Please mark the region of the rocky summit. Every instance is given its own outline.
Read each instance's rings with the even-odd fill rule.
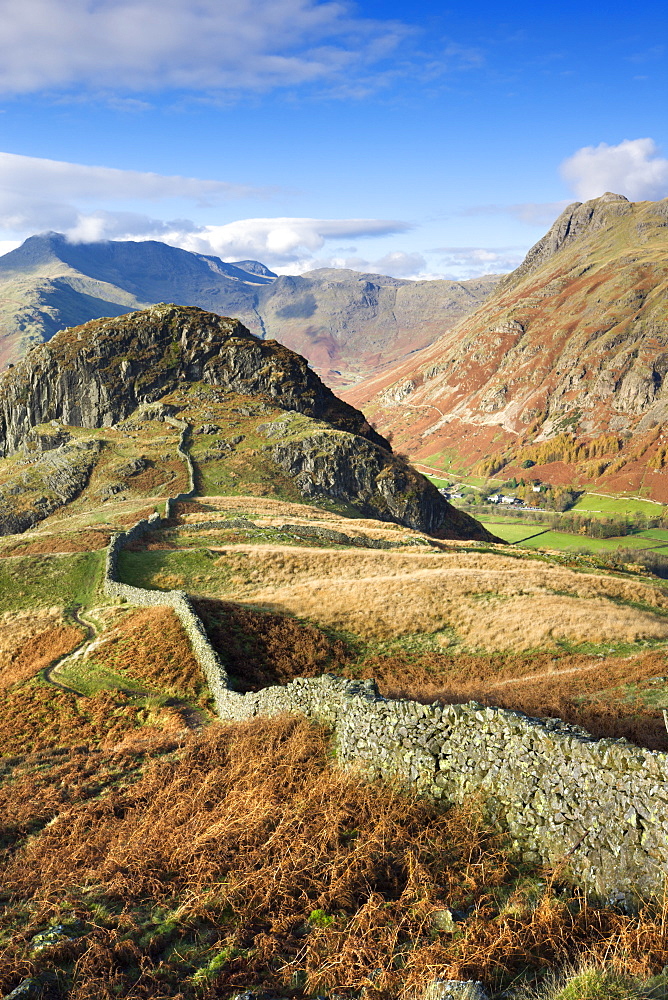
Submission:
[[[0,449],[5,456],[13,456],[13,467],[6,471],[1,503],[5,509],[5,533],[35,522],[58,506],[54,459],[50,454],[56,446],[58,475],[68,481],[61,503],[71,499],[90,474],[101,447],[94,440],[68,443],[44,432],[65,427],[91,429],[113,427],[140,409],[164,402],[166,415],[174,418],[188,406],[198,417],[216,421],[201,427],[210,448],[199,458],[202,468],[226,462],[233,450],[246,471],[233,473],[242,478],[259,465],[263,470],[263,481],[287,479],[298,496],[347,506],[359,516],[394,522],[444,538],[494,540],[475,520],[449,506],[432,484],[393,453],[388,442],[373,430],[362,413],[337,398],[309,367],[305,359],[275,342],[258,340],[240,322],[197,309],[164,304],[118,318],[102,319],[62,331],[47,344],[33,348],[23,362],[7,371],[0,382]],[[230,434],[230,399],[252,402],[245,434]],[[140,469],[131,464],[129,476],[143,471],[148,459],[139,455]],[[259,486],[255,481],[254,490],[274,491],[274,485]]]
[[[668,440],[663,433],[668,411],[668,328],[665,305],[668,288],[668,201],[631,203],[623,196],[609,193],[599,198],[568,206],[515,272],[503,279],[492,296],[475,311],[428,348],[401,365],[344,393],[349,402],[364,408],[382,430],[395,430],[396,440],[415,458],[427,463],[445,455],[461,470],[487,475],[503,470],[504,479],[519,472],[525,463],[536,467],[534,474],[553,481],[594,483],[616,492],[641,491],[657,500],[668,500],[666,477],[660,474],[668,460]]]

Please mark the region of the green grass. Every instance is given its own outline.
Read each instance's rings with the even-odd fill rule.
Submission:
[[[668,530],[655,528],[639,532],[633,536],[635,538],[654,539],[662,541],[668,544]]]
[[[603,516],[633,514],[638,512],[653,517],[660,515],[664,508],[660,505],[653,502],[621,497],[613,497],[603,496],[586,493],[571,510],[577,512],[594,514],[599,513]]]
[[[146,695],[147,691],[147,686],[145,682],[139,681],[125,674],[117,673],[106,668],[97,666],[89,660],[82,657],[78,657],[65,663],[62,670],[57,670],[53,679],[71,688],[84,696],[91,696],[102,690],[118,690],[128,693]]]
[[[271,544],[294,547],[341,549],[356,547],[313,536],[293,534],[269,528],[246,529],[240,528],[230,528],[226,530],[222,526],[220,531],[209,529],[203,532],[181,528],[155,533],[158,538],[164,538],[177,549],[198,549],[220,547],[236,544]],[[395,545],[402,545],[401,538]]]
[[[482,525],[496,535],[508,542],[514,543],[518,543],[533,536],[543,537],[541,533],[546,533],[547,529],[544,525],[538,524],[481,520]]]
[[[543,548],[567,551],[577,549],[585,549],[591,552],[615,551],[625,547],[633,547],[631,541],[632,536],[627,536],[623,538],[595,539],[581,535],[555,531],[545,531],[544,533],[519,543],[524,548]]]
[[[217,587],[231,575],[224,567],[214,565],[217,555],[201,548],[197,550],[165,550],[138,552],[124,551],[120,553],[118,565],[119,576],[122,581],[136,587],[164,590],[191,588],[199,591],[211,589],[206,586],[210,581],[215,580]]]
[[[662,538],[654,538],[653,532],[640,532],[636,534],[602,539],[597,539],[578,534],[546,529],[544,525],[501,521],[481,520],[483,526],[506,541],[521,548],[542,549],[552,549],[566,551],[584,549],[592,553],[617,551],[625,549],[640,549],[663,553],[666,549]],[[659,533],[668,536],[668,531]]]
[[[106,555],[105,549],[92,552],[76,553],[69,555],[36,555],[4,559],[0,561],[0,613],[24,608],[81,605],[85,608],[104,601],[101,587],[103,566]]]

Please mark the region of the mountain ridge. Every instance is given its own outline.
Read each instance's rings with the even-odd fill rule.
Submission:
[[[513,475],[526,460],[559,481],[595,482],[619,492],[644,489],[654,498],[668,500],[665,477],[653,475],[663,468],[668,451],[661,427],[668,417],[668,325],[664,308],[668,292],[668,201],[631,203],[621,196],[608,195],[568,207],[517,270],[502,280],[497,290],[473,313],[413,358],[342,393],[347,400],[360,407],[417,461],[453,461],[453,468],[487,475],[505,468]]]
[[[420,282],[352,271],[322,268],[299,276],[277,276],[257,260],[227,264],[215,256],[193,253],[155,241],[136,242],[110,241],[82,244],[71,243],[60,233],[29,237],[22,246],[0,258],[0,365],[18,362],[30,345],[50,339],[59,329],[106,316],[116,316],[164,301],[196,306],[224,315],[237,316],[257,337],[276,339],[305,357],[332,387],[349,383],[425,345],[481,301],[497,281],[495,276],[462,282],[446,281]]]

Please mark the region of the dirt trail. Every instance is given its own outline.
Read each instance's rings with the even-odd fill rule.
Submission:
[[[525,675],[517,678],[511,678],[493,683],[489,685],[489,689],[494,689],[520,683],[524,683],[528,681],[532,681],[549,679],[571,674],[586,673],[600,668],[600,662],[595,662],[586,666],[573,667],[560,670],[546,670],[538,673]]]
[[[61,690],[80,695],[78,691],[54,679],[54,675],[66,660],[76,656],[81,656],[93,641],[98,638],[99,633],[95,623],[82,617],[80,607],[74,607],[71,613],[72,618],[85,629],[85,634],[81,641],[74,649],[56,659],[44,669],[43,676],[45,680]]]

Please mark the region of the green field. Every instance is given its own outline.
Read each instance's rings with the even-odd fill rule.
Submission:
[[[489,521],[485,520],[480,522],[491,532],[506,541],[512,543],[519,543],[532,536],[543,533],[547,530],[544,525],[501,521]]]
[[[599,513],[603,516],[610,516],[614,515],[623,516],[629,514],[642,513],[650,517],[656,517],[661,515],[664,509],[663,505],[648,501],[619,497],[615,498],[596,494],[586,493],[572,509],[574,512],[585,513]]]
[[[485,488],[489,486],[488,480],[478,477],[464,477],[454,474],[450,477],[444,472],[445,479],[426,472],[422,474],[439,488],[445,488],[449,487],[456,488],[469,488],[473,490],[477,487],[481,488]]]
[[[655,533],[649,531],[625,536],[601,539],[596,539],[573,533],[550,530],[539,524],[523,524],[483,520],[483,526],[499,537],[512,544],[525,548],[538,549],[542,548],[564,550],[585,549],[592,552],[615,551],[626,548],[641,549],[663,553],[668,551],[667,537],[657,538]],[[658,531],[659,535],[668,536],[667,531]]]
[[[24,608],[79,605],[87,607],[103,599],[101,592],[102,571],[106,554],[104,550],[67,555],[40,555],[11,557],[0,560],[0,613]]]
[[[668,530],[655,528],[656,529],[649,529],[639,532],[632,537],[636,538],[640,538],[660,541],[668,544]]]

